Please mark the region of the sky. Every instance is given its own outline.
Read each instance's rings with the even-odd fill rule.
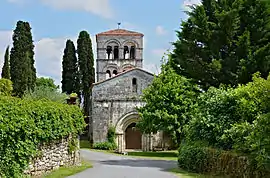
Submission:
[[[95,34],[117,28],[117,22],[121,23],[120,28],[140,32],[144,34],[144,69],[156,74],[160,71],[160,66],[162,57],[166,51],[172,49],[171,43],[177,39],[175,30],[180,30],[180,25],[182,20],[187,20],[187,15],[183,12],[188,10],[187,5],[198,4],[201,0],[171,0],[167,1],[161,0],[137,0],[135,1],[127,0],[37,0],[0,0],[0,74],[2,68],[5,50],[8,45],[12,46],[12,34],[17,21],[20,20],[29,22],[31,26],[35,48],[35,65],[38,77],[48,77],[53,78],[58,85],[61,84],[62,58],[66,40],[71,39],[76,44],[77,38],[80,31],[85,30],[91,35],[93,46],[94,55],[96,56],[96,45]]]

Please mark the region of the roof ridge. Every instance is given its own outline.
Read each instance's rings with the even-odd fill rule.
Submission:
[[[113,29],[111,30],[110,30],[96,34],[98,35],[95,36],[106,35],[104,36],[109,35],[127,35],[144,36],[142,33],[134,31],[123,29]]]

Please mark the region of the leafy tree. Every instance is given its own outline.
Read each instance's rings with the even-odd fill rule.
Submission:
[[[84,112],[86,116],[90,116],[91,110],[91,99],[92,85],[95,81],[94,60],[92,48],[92,44],[90,36],[87,31],[81,31],[78,38],[77,43],[77,48],[79,67],[79,71],[81,83],[83,99],[84,99],[83,105],[84,109]]]
[[[155,133],[160,130],[170,134],[173,137],[177,144],[180,144],[182,139],[184,138],[183,128],[188,123],[190,119],[190,115],[197,96],[198,91],[196,86],[188,79],[179,75],[168,65],[163,65],[161,73],[155,78],[150,86],[144,90],[143,94],[142,99],[146,104],[142,107],[138,109],[141,119],[137,125],[142,132],[147,133]]]
[[[36,79],[36,87],[43,87],[52,88],[50,89],[55,90],[59,88],[59,86],[55,85],[54,80],[51,78],[40,77]]]
[[[46,100],[53,101],[59,103],[65,104],[67,103],[68,95],[50,87],[46,86],[38,86],[40,87],[36,87],[35,90],[31,91],[26,91],[23,97],[24,99],[39,100],[45,99]]]
[[[252,133],[258,125],[254,123],[261,123],[270,112],[269,102],[270,100],[270,77],[266,80],[262,78],[256,73],[253,78],[253,81],[245,85],[240,85],[235,89],[227,87],[228,88],[222,87],[218,88],[210,87],[208,91],[203,93],[198,97],[197,106],[191,116],[192,118],[188,126],[185,127],[185,132],[189,141],[191,142],[198,141],[204,141],[212,146],[227,149],[236,149],[242,152],[250,153],[251,147],[252,144],[247,143],[247,137],[253,137]],[[265,132],[270,129],[265,125],[265,130],[261,130],[260,133]],[[267,140],[262,139],[265,143]],[[261,137],[265,137],[262,134]],[[258,134],[256,131],[255,135]]]
[[[12,86],[12,82],[8,79],[3,78],[1,79],[0,80],[0,95],[9,96],[12,94],[13,87]]]
[[[64,52],[62,64],[62,92],[65,93],[70,94],[74,92],[76,92],[78,95],[80,90],[80,85],[78,75],[78,63],[76,55],[76,50],[74,44],[71,40],[67,40],[66,45]]]
[[[10,79],[10,70],[9,55],[9,45],[6,49],[5,55],[4,58],[4,65],[3,65],[1,77],[6,79]]]
[[[28,22],[18,21],[13,35],[13,46],[11,50],[10,59],[10,67],[11,81],[13,82],[14,94],[19,97],[23,96],[24,92],[28,90],[34,90],[34,89],[36,82],[36,70],[34,66],[34,47],[32,37],[30,24]]]
[[[246,83],[250,81],[253,73],[259,71],[265,79],[268,75],[270,70],[270,46],[269,42],[270,34],[269,16],[270,16],[269,8],[264,1],[258,0],[240,0],[242,1],[228,0],[219,1],[213,0],[202,0],[202,4],[197,6],[193,7],[191,12],[186,13],[190,16],[186,21],[182,22],[182,30],[177,32],[178,39],[174,44],[175,48],[172,54],[173,59],[172,63],[177,73],[192,79],[206,89],[212,86],[218,87],[221,83],[235,86],[239,83]]]

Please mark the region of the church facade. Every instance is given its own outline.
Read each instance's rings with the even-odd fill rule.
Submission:
[[[154,77],[153,74],[143,70],[143,34],[141,33],[121,29],[117,29],[100,33],[96,35],[97,51],[96,68],[97,82],[93,85],[92,92],[92,116],[90,122],[90,133],[93,143],[104,142],[107,138],[107,131],[111,126],[116,128],[116,140],[119,152],[123,152],[127,149],[150,150],[162,142],[160,133],[154,136],[142,134],[135,126],[139,119],[139,116],[136,108],[144,105],[140,98],[144,89],[151,84]]]

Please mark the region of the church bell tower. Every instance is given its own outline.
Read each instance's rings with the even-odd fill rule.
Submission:
[[[96,35],[97,49],[96,70],[97,78],[97,82],[105,80],[114,76],[118,74],[126,71],[132,68],[143,68],[143,34],[136,32],[123,29],[116,29],[100,33]]]

